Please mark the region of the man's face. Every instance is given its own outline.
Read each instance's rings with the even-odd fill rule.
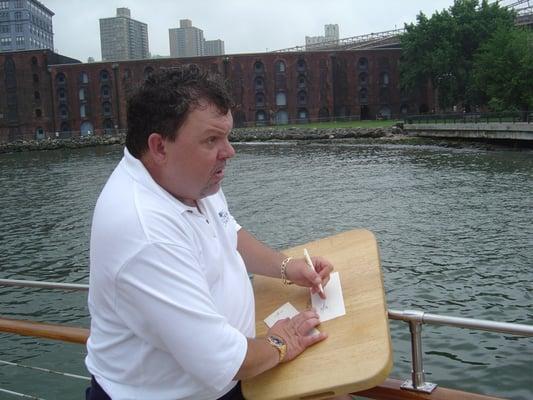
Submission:
[[[164,140],[166,156],[161,168],[163,181],[159,183],[174,196],[187,205],[194,206],[197,200],[217,192],[224,175],[224,170],[227,160],[234,156],[235,152],[228,139],[230,133],[233,126],[233,119],[230,111],[225,115],[221,115],[217,108],[210,104],[202,103],[190,112],[185,121],[178,131],[175,141]]]

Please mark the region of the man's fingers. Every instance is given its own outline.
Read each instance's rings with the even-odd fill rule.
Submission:
[[[302,343],[305,347],[306,348],[313,345],[318,342],[322,341],[328,337],[327,333],[323,332],[320,332],[320,333],[303,337],[302,339]]]
[[[301,323],[299,327],[297,327],[297,332],[304,336],[305,336],[314,328],[320,324],[320,321],[318,317],[315,317],[308,319]]]

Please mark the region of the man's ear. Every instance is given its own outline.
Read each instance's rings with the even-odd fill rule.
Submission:
[[[151,157],[156,163],[160,163],[165,160],[167,155],[165,145],[165,141],[161,134],[153,132],[149,135],[147,145],[148,143],[148,152],[150,153]]]

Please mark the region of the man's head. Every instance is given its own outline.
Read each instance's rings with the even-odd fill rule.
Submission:
[[[175,139],[177,132],[191,111],[198,107],[201,102],[214,105],[222,115],[227,114],[233,104],[223,82],[218,75],[201,72],[197,66],[191,65],[172,69],[158,71],[149,76],[142,86],[135,91],[128,101],[127,116],[128,130],[126,140],[126,147],[133,156],[140,159],[148,149],[148,137],[155,132],[170,140]]]
[[[154,180],[163,188],[185,204],[194,206],[197,200],[217,192],[224,175],[225,162],[235,154],[229,142],[229,135],[233,126],[233,121],[230,110],[231,101],[222,84],[210,76],[199,73],[195,67],[182,70],[174,70],[158,73],[150,77],[130,101],[128,111],[129,128],[126,145],[131,154],[140,159]]]

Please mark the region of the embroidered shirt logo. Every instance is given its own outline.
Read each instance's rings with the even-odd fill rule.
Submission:
[[[227,211],[223,210],[218,212],[218,216],[220,217],[222,223],[226,226],[229,221],[229,215]]]

